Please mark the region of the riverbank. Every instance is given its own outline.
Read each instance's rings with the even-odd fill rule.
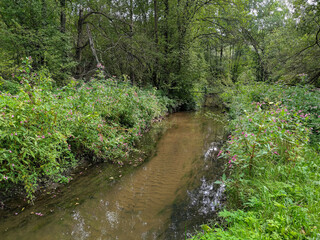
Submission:
[[[1,92],[0,111],[1,137],[0,141],[1,149],[0,189],[3,197],[12,193],[12,189],[17,189],[21,186],[29,200],[33,200],[35,192],[39,186],[54,182],[68,183],[72,178],[67,174],[82,161],[87,160],[94,162],[108,161],[114,164],[121,165],[125,164],[130,152],[135,151],[135,144],[142,135],[145,129],[156,119],[166,114],[169,108],[173,106],[174,102],[154,89],[141,89],[114,78],[105,79],[99,74],[88,83],[72,81],[66,86],[62,88],[54,88],[52,84],[53,80],[44,73],[34,73],[28,68],[21,70],[21,76],[14,76],[21,82],[5,92]]]
[[[227,205],[225,209],[219,213],[222,222],[203,226],[204,231],[192,239],[315,239],[320,237],[320,214],[318,210],[320,206],[319,170],[320,166],[319,144],[320,140],[320,113],[319,109],[320,95],[319,91],[310,87],[292,87],[262,84],[256,84],[252,86],[239,86],[229,90],[221,96],[230,108],[229,115],[231,119],[229,126],[231,133],[220,156],[228,161],[226,168],[230,173],[228,178],[223,179],[223,184],[226,184]]]

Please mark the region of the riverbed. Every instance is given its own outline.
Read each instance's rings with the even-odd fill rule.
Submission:
[[[158,126],[154,126],[143,138],[141,149],[148,147],[153,149],[148,153],[151,157],[144,159],[132,156],[127,166],[120,166],[116,168],[108,163],[100,164],[86,168],[79,172],[72,182],[67,185],[54,190],[48,190],[47,194],[39,198],[33,206],[22,206],[17,208],[12,212],[1,215],[0,223],[0,235],[2,240],[25,239],[39,240],[46,239],[50,240],[75,239],[117,239],[121,240],[148,239],[184,239],[196,231],[201,230],[199,226],[215,216],[216,212],[222,205],[224,186],[213,183],[221,177],[224,165],[221,159],[216,158],[224,139],[225,132],[222,113],[203,111],[201,112],[183,112],[172,114]]]

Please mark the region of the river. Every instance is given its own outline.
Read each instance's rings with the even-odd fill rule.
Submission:
[[[220,206],[222,199],[223,186],[213,183],[221,176],[223,169],[223,161],[216,158],[224,139],[225,132],[221,114],[215,113],[218,118],[213,119],[210,110],[200,112],[181,112],[172,114],[160,124],[153,127],[151,131],[144,136],[141,142],[141,149],[153,149],[153,155],[137,167],[132,167],[142,160],[138,158],[130,160],[132,166],[126,167],[111,168],[109,163],[100,164],[86,168],[79,172],[72,182],[65,186],[50,190],[36,201],[33,206],[21,206],[13,211],[1,214],[0,225],[0,235],[2,240],[31,240],[96,239],[117,239],[121,240],[148,239],[184,239],[196,231],[200,230],[199,226],[215,216],[216,210]]]

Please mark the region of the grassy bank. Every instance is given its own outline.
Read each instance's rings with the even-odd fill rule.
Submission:
[[[102,72],[97,72],[96,77],[89,82],[72,81],[66,86],[62,88],[53,88],[53,80],[44,71],[36,73],[31,70],[29,59],[26,59],[25,67],[20,70],[20,74],[7,81],[2,80],[0,100],[0,129],[1,133],[0,144],[0,190],[8,191],[17,186],[23,186],[29,199],[32,199],[39,183],[52,182],[69,182],[69,178],[62,173],[67,170],[77,165],[81,157],[93,161],[109,161],[122,165],[130,151],[134,150],[134,144],[143,133],[144,129],[148,127],[152,120],[166,113],[167,109],[173,102],[169,99],[159,94],[155,89],[143,90],[115,78],[104,79]]]
[[[204,231],[192,239],[320,239],[320,156],[319,152],[320,132],[320,91],[307,87],[291,87],[261,84],[247,86],[239,86],[228,91],[222,96],[229,106],[230,126],[231,134],[220,156],[229,160],[226,167],[229,177],[225,179],[227,199],[227,207],[219,213],[222,222],[203,226]]]

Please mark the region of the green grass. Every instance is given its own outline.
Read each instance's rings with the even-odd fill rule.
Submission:
[[[252,86],[240,86],[227,92],[222,96],[230,107],[230,115],[233,119],[230,123],[231,134],[221,156],[228,159],[227,169],[230,177],[225,181],[227,188],[226,192],[228,201],[226,208],[218,214],[222,219],[222,223],[214,226],[203,225],[204,230],[192,239],[320,239],[320,180],[319,131],[320,115],[319,110],[320,92],[309,87],[290,87],[260,84]]]

